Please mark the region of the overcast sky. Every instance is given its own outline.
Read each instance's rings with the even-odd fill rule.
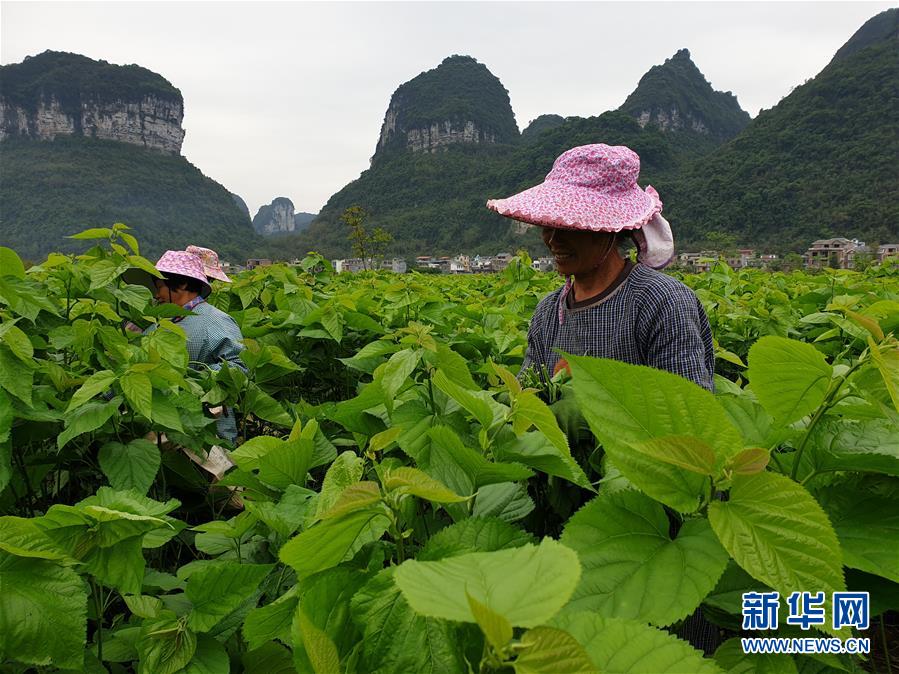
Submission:
[[[183,154],[200,170],[246,200],[252,214],[276,196],[290,197],[298,211],[318,212],[328,198],[368,167],[391,94],[398,86],[452,54],[467,54],[483,62],[508,90],[519,129],[541,114],[592,116],[620,106],[646,71],[684,47],[715,89],[733,92],[751,116],[774,105],[795,86],[815,76],[865,20],[894,5],[890,2],[362,2],[176,2],[5,2],[0,2],[0,63],[11,64],[48,49],[74,52],[118,64],[136,63],[161,74],[182,91],[185,106]]]

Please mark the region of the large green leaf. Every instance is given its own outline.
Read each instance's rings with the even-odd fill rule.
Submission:
[[[225,648],[220,642],[210,635],[203,634],[198,636],[195,652],[191,660],[178,674],[230,674],[230,660]]]
[[[818,496],[834,527],[843,552],[843,562],[846,566],[875,574],[899,583],[899,503],[897,499],[875,493],[861,485],[839,483],[818,492]]]
[[[517,548],[488,552],[471,553],[432,562],[406,561],[396,569],[395,580],[413,609],[421,615],[465,622],[474,622],[466,593],[508,620],[513,626],[534,627],[547,621],[566,603],[577,585],[580,575],[580,564],[574,551],[551,539],[544,539],[539,546],[527,545]],[[542,579],[539,584],[534,584],[534,578]]]
[[[563,449],[540,431],[532,431],[516,437],[511,434],[507,442],[498,442],[494,448],[495,455],[502,460],[508,462],[517,462],[548,474],[560,477],[585,489],[594,490],[579,464],[572,458],[566,444]]]
[[[153,482],[161,464],[161,455],[157,445],[145,439],[140,438],[130,441],[127,445],[117,442],[110,442],[103,445],[98,452],[98,461],[101,469],[114,489],[123,490],[134,489],[142,494],[146,494]]]
[[[717,649],[714,655],[715,661],[730,674],[798,674],[796,663],[792,656],[787,654],[743,654],[741,641],[738,637],[728,640]]]
[[[404,349],[392,355],[386,363],[375,370],[375,379],[380,381],[386,402],[392,402],[397,393],[417,366],[421,359],[421,350]]]
[[[428,471],[429,467],[434,469],[436,473],[441,474],[455,470],[462,471],[473,489],[477,489],[485,485],[529,479],[534,473],[523,465],[516,463],[504,463],[488,460],[480,451],[465,446],[458,434],[448,427],[437,425],[428,430],[428,435],[431,439],[430,456],[426,457],[419,456],[416,460],[422,469]]]
[[[10,248],[4,246],[0,246],[0,268],[3,276],[13,276],[22,279],[26,277],[24,265],[21,259],[15,251]]]
[[[144,621],[141,627],[141,634],[137,646],[139,654],[138,674],[175,674],[190,662],[197,650],[197,635],[179,620],[167,617],[154,621]]]
[[[487,552],[518,547],[535,542],[532,535],[498,518],[488,517],[471,517],[443,529],[430,537],[417,556],[418,561],[434,561],[471,552]]]
[[[302,607],[298,609],[299,644],[295,638],[295,647],[294,658],[298,657],[297,649],[300,645],[312,666],[312,671],[316,674],[330,674],[334,672],[340,672],[340,658],[335,645],[327,634],[310,621]]]
[[[811,413],[823,402],[833,374],[832,367],[827,363],[823,354],[811,345],[781,337],[765,336],[758,340],[750,349],[748,375],[752,388],[762,405],[780,424],[789,424]]]
[[[242,631],[250,649],[259,648],[270,640],[277,639],[285,643],[289,643],[291,625],[299,602],[298,591],[298,586],[294,586],[291,590],[269,604],[253,609],[247,616],[242,628]]]
[[[45,533],[38,523],[39,518],[25,518],[10,516],[0,517],[0,549],[20,557],[32,557],[55,560],[61,560],[68,556],[65,550]]]
[[[578,552],[583,571],[581,580],[566,609],[572,611],[589,610],[605,616],[635,619],[663,626],[671,624],[691,614],[715,585],[726,567],[729,555],[719,544],[706,519],[687,519],[676,538],[670,539],[668,517],[660,504],[632,489],[598,496],[569,520],[561,539],[564,544]]]
[[[229,561],[217,561],[203,567],[191,574],[187,582],[186,595],[193,605],[188,621],[189,626],[194,630],[200,632],[209,631],[223,618],[235,609],[254,592],[256,588],[272,569],[274,565],[245,564]]]
[[[4,389],[30,407],[32,403],[32,388],[34,372],[33,367],[21,361],[6,344],[0,343],[0,388]]]
[[[679,511],[692,512],[698,508],[701,494],[707,486],[707,478],[694,472],[660,461],[640,452],[637,448],[643,443],[657,438],[686,437],[696,438],[712,449],[718,463],[743,449],[742,436],[712,394],[689,381],[671,373],[647,367],[627,364],[612,360],[572,356],[568,360],[572,369],[574,390],[589,425],[620,472],[631,482],[650,496]]]
[[[326,520],[319,523],[295,537],[283,545],[279,553],[280,560],[293,568],[301,580],[319,571],[337,565],[353,552],[357,538],[364,533],[377,539],[389,527],[389,519],[382,509],[369,509],[351,513],[343,517]]]
[[[57,437],[57,446],[61,449],[72,439],[86,433],[99,429],[118,412],[118,408],[122,401],[121,397],[116,397],[105,403],[92,402],[87,403],[77,409],[72,413],[66,415],[66,426],[62,433]]]
[[[713,661],[705,659],[702,653],[670,634],[637,621],[605,617],[587,612],[569,613],[565,612],[551,621],[552,625],[569,633],[583,646],[594,664],[604,674],[722,674],[722,670]]]
[[[119,381],[126,399],[131,406],[135,411],[149,419],[152,419],[153,410],[152,406],[153,400],[153,387],[148,375],[144,373],[131,371],[123,375]]]
[[[381,571],[353,596],[351,604],[353,618],[363,633],[363,666],[360,670],[380,674],[391,674],[395,672],[415,672],[419,674],[464,674],[468,671],[463,656],[464,647],[458,627],[447,621],[418,615],[411,608],[393,579],[396,566]]]
[[[81,670],[86,635],[87,585],[75,571],[46,560],[14,556],[0,550],[0,650],[0,662],[11,660],[34,665],[54,665],[60,668]]]
[[[464,388],[450,379],[444,372],[438,370],[432,377],[433,384],[468,412],[486,429],[492,428],[496,420],[494,411],[486,398],[489,394],[479,391],[474,391]]]
[[[570,674],[599,674],[600,670],[594,665],[584,648],[573,636],[562,630],[553,627],[541,626],[528,631],[521,637],[519,654],[513,665],[516,674],[555,674],[559,672]]]
[[[843,555],[835,532],[821,506],[802,486],[781,475],[766,472],[753,475],[735,477],[728,501],[712,503],[709,508],[709,519],[718,538],[737,563],[752,576],[786,596],[795,591],[824,591],[828,597],[832,592],[845,590],[842,566]]]
[[[101,370],[88,377],[71,398],[67,407],[67,412],[70,412],[87,402],[98,394],[109,389],[111,385],[116,379],[116,374],[109,370]]]
[[[506,482],[504,483],[486,485],[479,490],[474,503],[472,514],[476,517],[496,517],[507,522],[515,522],[525,517],[535,509],[536,505],[527,492],[527,488],[519,483]]]
[[[388,492],[394,492],[400,494],[410,494],[422,499],[438,503],[452,503],[466,501],[465,497],[458,495],[441,483],[420,470],[409,467],[401,467],[388,472],[382,484]]]
[[[893,421],[888,419],[873,419],[854,422],[841,419],[830,422],[819,423],[812,432],[811,442],[806,453],[812,465],[819,471],[845,471],[878,472],[899,477],[899,434]]]
[[[364,469],[364,460],[352,451],[345,451],[338,455],[327,471],[323,481],[317,506],[317,513],[321,514],[328,510],[335,504],[345,488],[361,480]]]

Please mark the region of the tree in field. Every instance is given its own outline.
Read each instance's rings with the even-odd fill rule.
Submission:
[[[369,214],[361,207],[355,205],[346,209],[341,216],[341,220],[350,228],[349,238],[352,244],[353,254],[362,259],[364,269],[368,270],[370,266],[374,267],[375,260],[382,260],[387,246],[393,239],[392,235],[381,227],[376,227],[369,233],[364,224]]]

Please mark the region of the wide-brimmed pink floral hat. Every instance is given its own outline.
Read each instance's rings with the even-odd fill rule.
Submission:
[[[504,216],[531,224],[549,227],[604,232],[632,230],[640,261],[655,268],[665,267],[674,256],[673,236],[666,220],[661,217],[662,203],[656,190],[649,186],[644,190],[637,185],[640,167],[640,157],[627,147],[593,144],[572,148],[558,157],[543,183],[504,199],[489,200],[486,206]]]
[[[205,298],[211,293],[211,287],[204,271],[204,267],[200,257],[192,253],[185,251],[167,250],[160,258],[155,265],[156,269],[163,274],[170,273],[202,281],[204,287],[201,296]]]
[[[230,283],[231,279],[226,275],[220,263],[218,255],[214,250],[192,245],[186,247],[186,251],[199,257],[203,265],[205,275],[209,278],[220,280],[224,282]]]

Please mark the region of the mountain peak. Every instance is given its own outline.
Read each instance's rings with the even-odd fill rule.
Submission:
[[[435,68],[422,73],[398,87],[391,98],[383,123],[374,158],[386,152],[407,150],[432,152],[452,144],[507,143],[517,141],[519,134],[507,91],[485,65],[468,55],[453,55],[446,58]]]
[[[636,89],[621,106],[620,110],[636,118],[641,126],[652,125],[666,132],[699,134],[717,142],[722,142],[734,136],[750,122],[749,114],[741,109],[733,93],[715,91],[692,60],[688,49],[682,48],[661,65],[653,66],[641,79]]]
[[[841,60],[869,46],[890,40],[899,40],[899,8],[890,8],[876,15],[864,23],[836,53],[832,59],[831,63]]]

